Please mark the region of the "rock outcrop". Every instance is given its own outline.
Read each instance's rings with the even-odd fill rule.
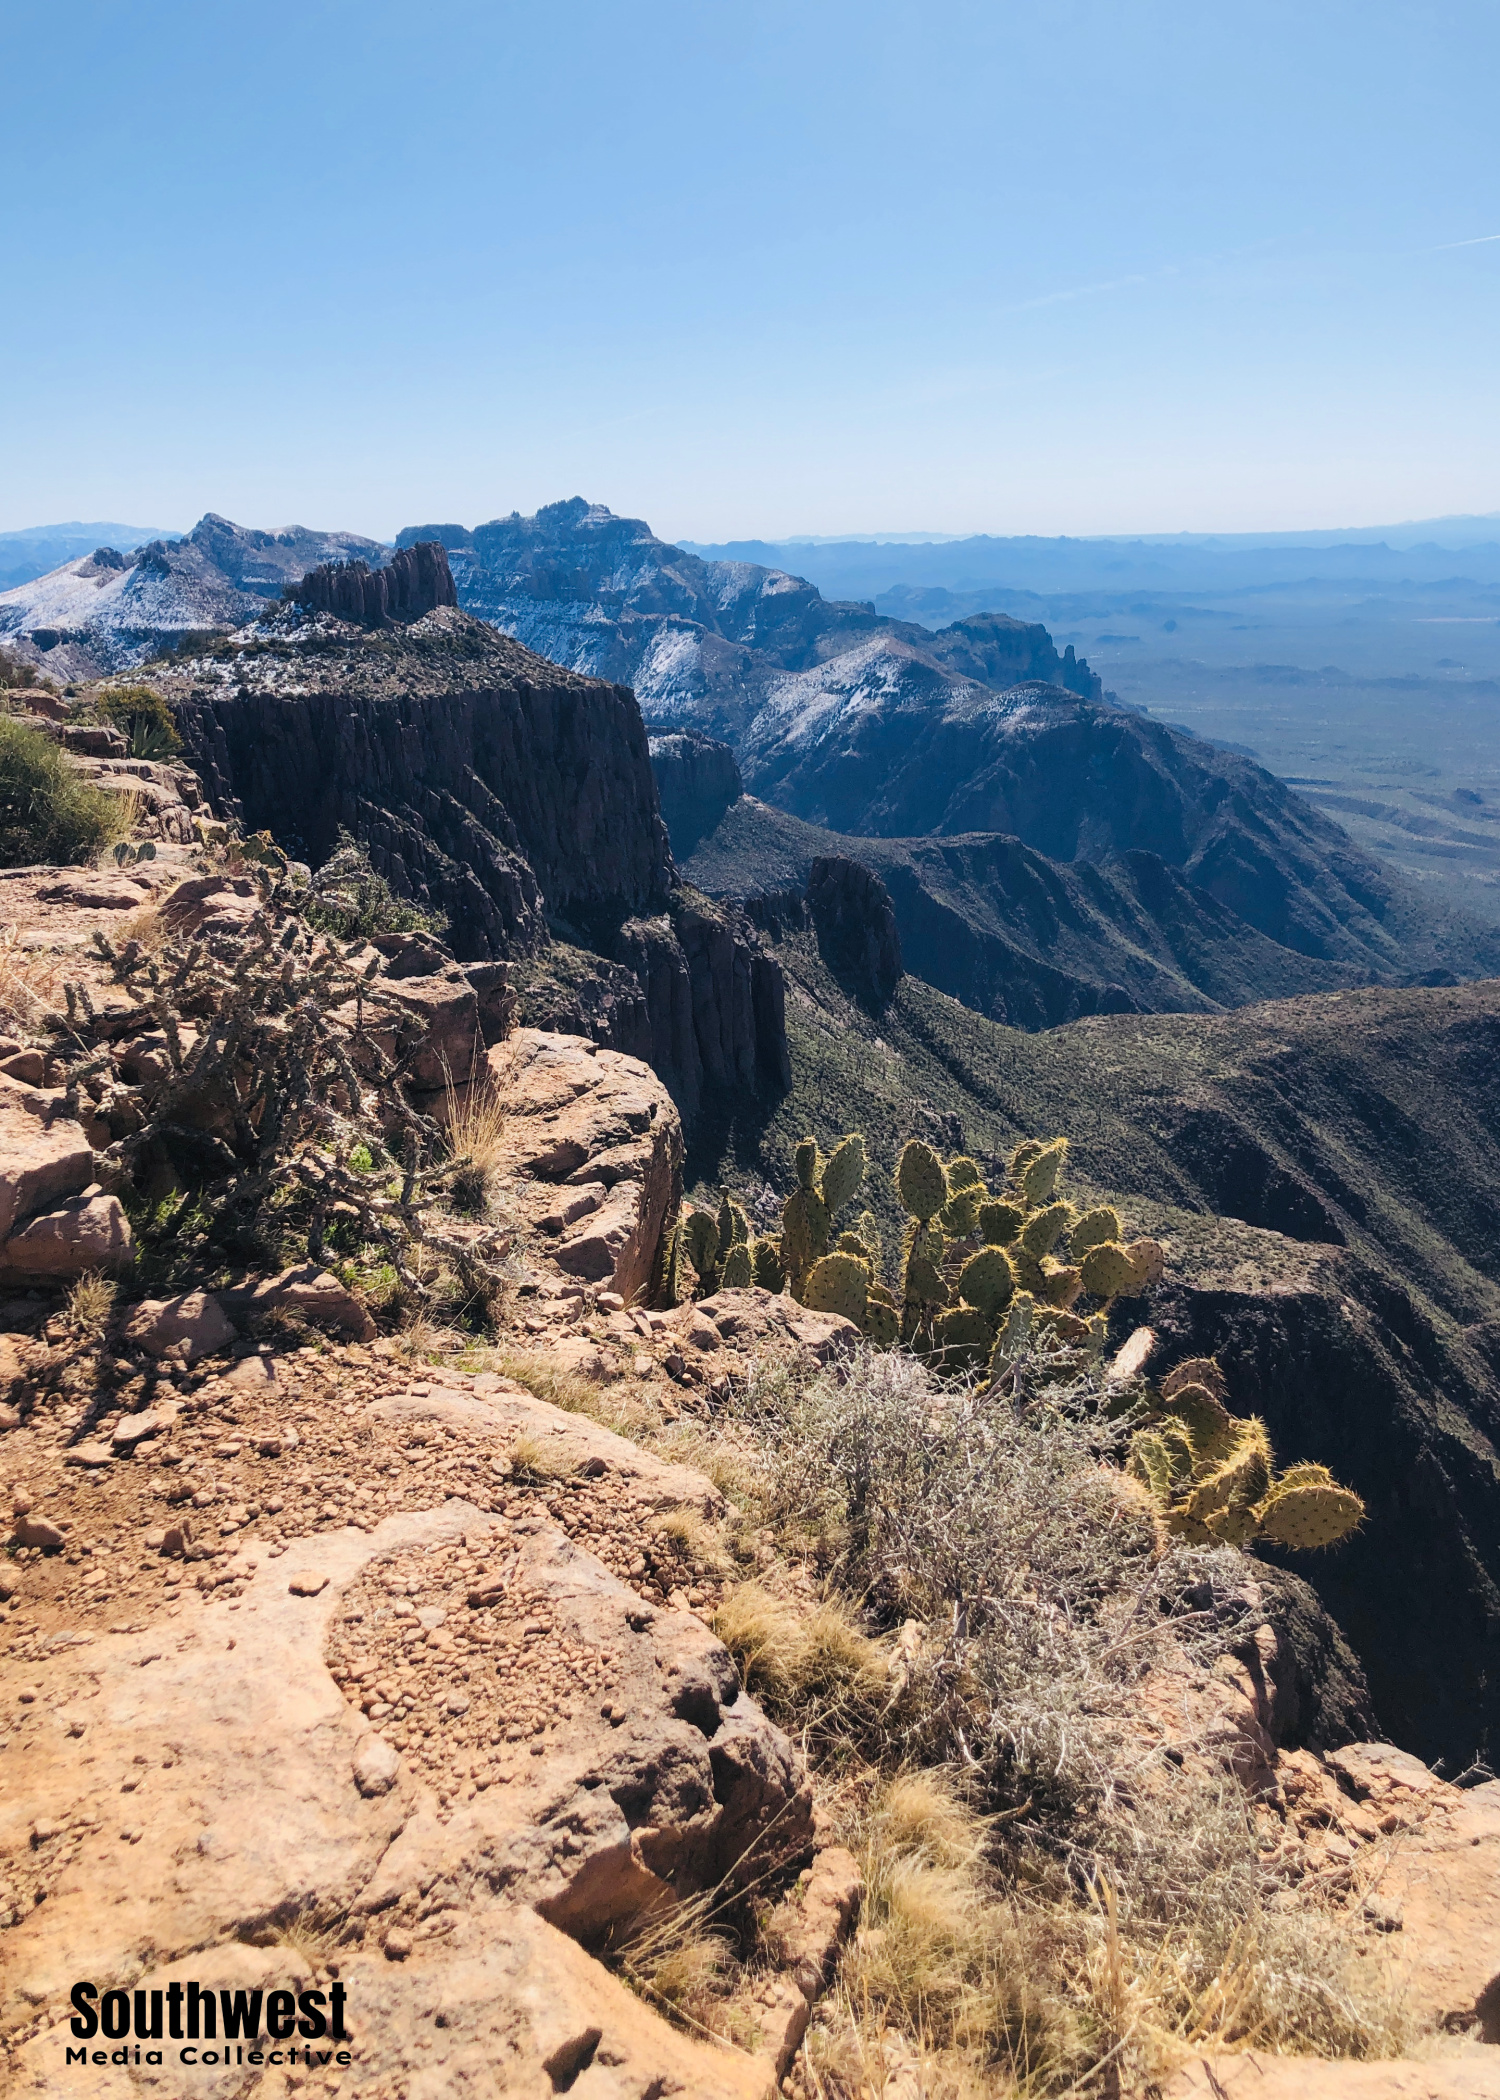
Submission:
[[[445,606],[371,636],[330,614],[286,610],[224,651],[175,669],[163,679],[215,814],[269,829],[289,851],[319,866],[345,829],[360,839],[392,886],[447,916],[453,953],[465,964],[530,958],[521,986],[525,1019],[592,1035],[615,1050],[649,1059],[690,1117],[711,1089],[742,1085],[769,1096],[785,1088],[787,1069],[780,972],[740,914],[686,892],[676,880],[639,711],[629,691],[559,671],[467,615]],[[353,590],[348,571],[332,571],[327,588]]]
[[[313,612],[321,612],[372,630],[410,622],[439,607],[456,605],[457,596],[444,549],[436,542],[419,542],[400,549],[386,566],[374,569],[360,560],[321,565],[304,575],[292,594],[296,603]]]
[[[902,947],[890,896],[881,880],[858,862],[837,856],[822,856],[812,861],[806,899],[822,957],[830,972],[850,994],[877,1012],[888,1003],[903,973]]]
[[[668,828],[674,857],[682,862],[702,838],[711,833],[744,790],[733,749],[699,733],[690,731],[650,737],[650,760],[657,783],[662,815]]]

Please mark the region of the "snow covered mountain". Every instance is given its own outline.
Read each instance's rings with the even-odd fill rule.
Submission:
[[[360,536],[290,527],[274,533],[246,529],[210,512],[181,540],[151,542],[130,553],[104,546],[0,594],[0,644],[63,682],[125,670],[180,642],[185,635],[237,627],[319,563],[358,557],[377,567],[388,559],[390,549]]]
[[[396,544],[437,539],[447,548],[461,604],[542,654],[577,670],[632,685],[648,723],[663,729],[692,727],[722,738],[743,752],[749,779],[778,724],[794,732],[793,715],[819,720],[875,681],[888,687],[1053,680],[1086,697],[1100,694],[1100,682],[1071,652],[1060,657],[1044,628],[995,615],[940,634],[881,617],[870,604],[829,601],[806,579],[746,561],[705,561],[657,538],[646,523],[577,498],[469,529],[451,524],[406,528]]]

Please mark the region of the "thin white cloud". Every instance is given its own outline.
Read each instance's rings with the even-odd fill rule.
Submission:
[[[1500,233],[1478,237],[1459,241],[1441,244],[1427,252],[1439,252],[1476,245],[1482,245],[1500,241]]]

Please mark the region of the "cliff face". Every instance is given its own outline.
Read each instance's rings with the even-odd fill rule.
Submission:
[[[400,624],[400,611],[441,590],[447,566],[416,549],[376,575],[339,567],[309,580],[304,594],[359,606],[361,625],[293,603],[161,677],[214,811],[270,831],[291,853],[318,866],[332,851],[341,827],[360,839],[396,891],[445,913],[461,961],[532,958],[542,1025],[568,1026],[568,993],[552,966],[555,935],[594,958],[602,984],[586,1000],[584,1031],[612,1048],[649,1057],[689,1115],[715,1084],[775,1088],[786,1068],[777,971],[737,912],[696,902],[679,888],[658,806],[642,719],[629,690],[566,672],[448,604]],[[367,600],[367,586],[391,575],[393,583]]]

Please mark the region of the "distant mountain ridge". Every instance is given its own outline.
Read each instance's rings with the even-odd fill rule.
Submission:
[[[1102,693],[1101,683],[1070,650],[1058,653],[1044,627],[997,616],[973,636],[951,641],[879,615],[871,604],[825,599],[815,585],[782,569],[738,561],[706,562],[658,539],[647,524],[577,498],[474,528],[433,523],[401,530],[397,546],[438,539],[448,551],[461,605],[555,662],[633,686],[647,722],[660,728],[695,727],[741,747],[763,711],[784,712],[791,692],[804,704],[823,687],[823,670],[864,647],[868,675],[890,684],[914,677],[931,683],[986,675],[1011,685],[1025,678],[1051,678],[1084,696]],[[842,671],[828,671],[831,691],[847,682]]]
[[[0,593],[0,644],[31,660],[61,681],[92,678],[124,670],[178,644],[189,635],[236,628],[321,563],[359,558],[376,568],[389,559],[389,548],[353,534],[318,532],[295,526],[272,532],[244,528],[210,512],[181,540],[151,540],[130,552],[104,544],[40,577]]]
[[[72,560],[84,558],[96,548],[106,546],[128,552],[149,541],[176,536],[158,526],[142,527],[107,521],[88,522],[75,520],[0,533],[0,590],[9,589],[42,576]]]

